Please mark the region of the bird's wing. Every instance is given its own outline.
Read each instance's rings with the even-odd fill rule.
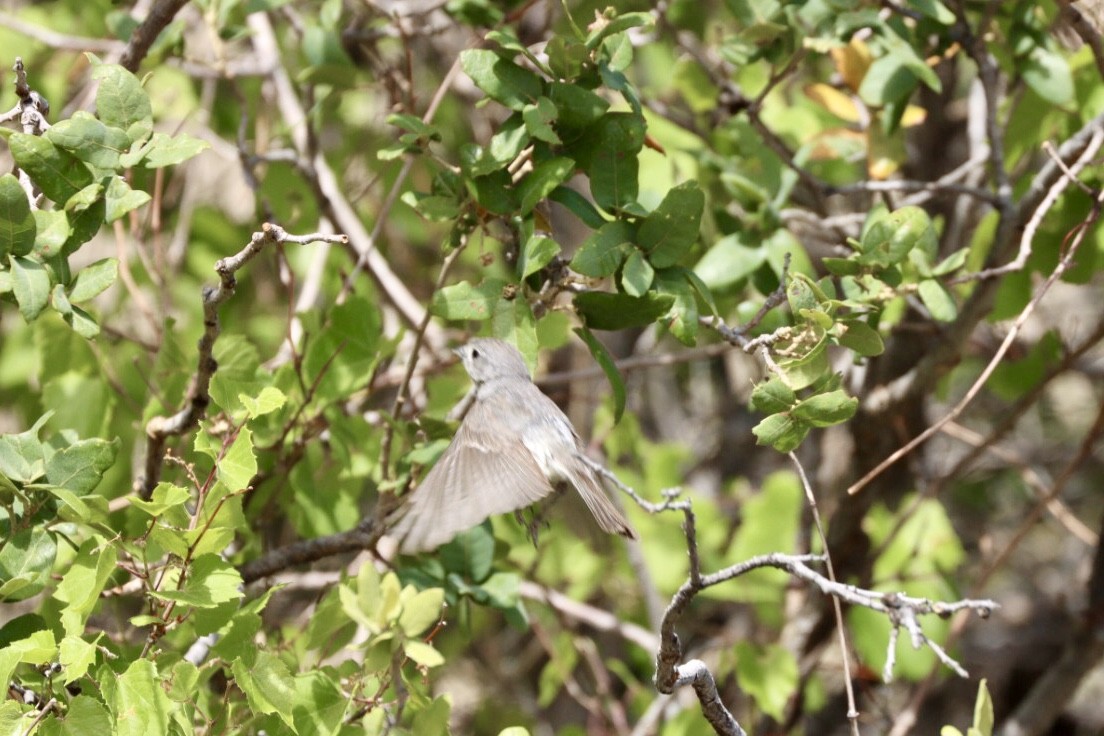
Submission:
[[[551,492],[552,487],[519,436],[511,432],[487,432],[486,427],[495,425],[486,414],[492,408],[477,400],[444,454],[411,495],[407,510],[391,532],[401,540],[401,552],[408,553],[430,550],[448,541],[458,533],[477,525],[490,516],[516,510],[531,505]]]
[[[608,533],[615,533],[634,540],[637,536],[622,512],[610,499],[600,481],[592,470],[579,458],[573,457],[570,462],[565,463],[565,473],[584,501],[601,528]]]

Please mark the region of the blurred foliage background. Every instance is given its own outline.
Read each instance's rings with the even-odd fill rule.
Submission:
[[[684,656],[708,664],[724,705],[749,733],[934,733],[944,724],[1002,734],[1092,734],[1104,730],[1102,476],[1100,149],[1104,136],[1100,3],[901,0],[599,2],[167,0],[10,3],[0,15],[4,67],[22,60],[0,91],[9,106],[0,189],[0,609],[0,733],[695,734],[711,730],[690,687],[660,695],[653,683],[665,609],[688,575],[691,540],[706,574],[761,554],[823,552],[797,468],[808,472],[838,579],[865,589],[938,599],[992,598],[1002,606],[986,621],[966,611],[924,620],[924,633],[969,673],[964,680],[929,647],[891,638],[891,618],[862,606],[844,606],[845,649],[841,651],[830,597],[778,570],[759,570],[700,592],[675,621]],[[439,455],[457,426],[449,412],[470,385],[446,348],[478,333],[512,340],[588,444],[622,482],[656,505],[674,488],[693,504],[697,532],[689,540],[678,512],[653,513],[620,494],[640,541],[597,539],[557,507],[535,545],[514,518],[495,518],[432,555],[398,558],[385,516]],[[860,716],[849,724],[844,683],[851,680]],[[889,642],[896,641],[891,681],[882,676]]]

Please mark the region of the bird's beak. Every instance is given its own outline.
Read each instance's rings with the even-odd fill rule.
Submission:
[[[457,356],[458,358],[462,358],[462,349],[461,347],[451,348],[451,352]]]

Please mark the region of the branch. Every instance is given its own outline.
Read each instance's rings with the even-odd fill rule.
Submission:
[[[187,0],[158,0],[152,8],[146,18],[134,30],[120,58],[120,65],[132,72],[136,72],[154,42],[163,29],[169,24],[180,10],[187,4]]]
[[[245,585],[292,567],[339,554],[373,548],[383,533],[371,517],[367,517],[354,529],[331,535],[296,542],[286,546],[269,551],[261,557],[244,564],[238,570]]]
[[[214,267],[220,278],[219,285],[203,287],[202,295],[204,322],[204,331],[198,343],[197,367],[184,402],[184,407],[171,416],[155,416],[146,424],[147,446],[143,472],[134,485],[135,492],[143,499],[148,499],[159,481],[168,438],[186,433],[196,426],[210,401],[209,390],[211,380],[218,367],[213,357],[214,344],[220,332],[218,308],[233,295],[236,287],[235,273],[259,253],[267,245],[286,242],[305,244],[318,241],[342,243],[347,241],[346,236],[317,233],[301,236],[291,235],[277,225],[265,223],[260,232],[255,232],[246,247],[233,256],[219,260]]]

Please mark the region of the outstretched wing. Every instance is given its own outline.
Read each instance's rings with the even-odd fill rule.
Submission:
[[[477,401],[443,455],[411,495],[407,510],[391,532],[401,540],[401,552],[411,553],[433,549],[445,543],[458,533],[477,525],[490,516],[516,510],[530,505],[552,492],[552,487],[519,436],[511,432],[492,433],[485,428],[497,425],[486,414],[490,409],[485,403]]]

